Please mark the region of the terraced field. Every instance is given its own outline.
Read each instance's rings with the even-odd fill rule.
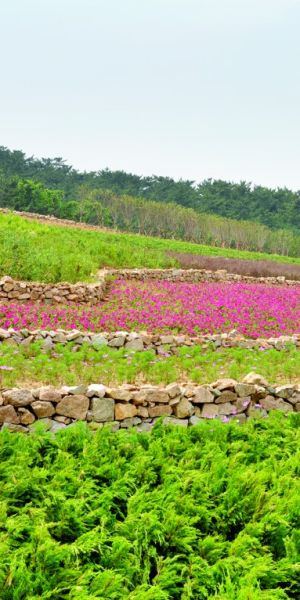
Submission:
[[[54,302],[55,292],[42,302],[33,301],[28,294],[17,302],[9,282],[7,296],[0,302],[0,451],[0,598],[4,600],[90,600],[97,598],[112,600],[260,600],[299,599],[300,591],[299,433],[300,429],[300,285],[218,281],[191,282],[123,279],[113,278],[104,300],[94,305]],[[135,236],[58,228],[0,214],[2,231],[3,273],[21,278],[54,282],[92,280],[100,266],[170,266],[173,260],[164,254],[169,242]]]

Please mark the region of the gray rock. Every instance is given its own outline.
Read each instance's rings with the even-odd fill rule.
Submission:
[[[131,418],[127,418],[123,420],[120,424],[121,428],[130,428],[137,425],[141,424],[142,421],[141,418],[137,417],[133,417]]]
[[[104,397],[106,392],[106,388],[104,385],[100,384],[92,384],[88,386],[86,394],[89,397],[95,397],[102,398]]]
[[[108,342],[108,346],[113,347],[120,347],[124,346],[126,337],[125,335],[121,335],[112,339]]]
[[[237,383],[235,386],[235,391],[238,395],[240,397],[245,397],[250,396],[255,393],[255,389],[254,385],[247,384],[243,383]]]
[[[79,384],[81,385],[73,386],[64,386],[61,391],[62,391],[63,394],[70,395],[85,395],[87,390],[87,386],[83,384]]]
[[[136,351],[142,351],[144,348],[143,340],[141,338],[137,338],[130,341],[128,341],[125,345],[126,349],[128,349]]]
[[[219,417],[219,406],[218,406],[214,404],[204,404],[201,411],[201,416],[202,418],[211,419],[216,418],[218,415]]]
[[[243,383],[253,385],[257,384],[258,385],[266,387],[268,384],[265,378],[261,375],[254,372],[251,372],[243,378]]]
[[[103,347],[108,345],[108,341],[106,337],[100,334],[96,334],[95,336],[94,334],[91,341],[92,345],[95,349]]]
[[[80,420],[85,420],[86,416],[89,406],[89,400],[86,396],[77,394],[65,396],[57,405],[56,408],[57,415],[58,414]]]
[[[56,421],[52,421],[52,424],[50,428],[51,433],[56,433],[56,432],[66,428],[68,426],[64,423]]]
[[[202,419],[201,418],[196,416],[197,415],[194,415],[190,417],[189,422],[190,425],[196,425],[202,421]]]
[[[203,404],[210,403],[214,401],[214,396],[208,388],[204,386],[201,386],[196,388],[196,392],[192,399],[194,404]]]
[[[98,422],[105,422],[114,420],[114,407],[115,403],[112,398],[108,398],[94,397],[91,401],[91,408],[90,412],[92,419]]]
[[[148,422],[142,422],[141,424],[137,426],[137,431],[140,432],[148,432],[152,430],[154,425],[152,423]]]
[[[279,398],[275,398],[272,396],[268,395],[260,400],[260,405],[261,403],[262,408],[268,411],[273,410],[280,410],[284,412],[293,412],[293,408],[289,402],[285,402],[283,399]]]

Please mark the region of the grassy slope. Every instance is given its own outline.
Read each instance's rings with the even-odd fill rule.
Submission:
[[[13,346],[4,343],[0,347],[0,387],[27,386],[42,384],[51,384],[55,385],[99,382],[113,386],[119,383],[140,383],[167,384],[174,381],[190,381],[198,383],[208,383],[225,376],[240,380],[248,373],[254,370],[260,373],[271,383],[299,382],[300,364],[300,352],[293,347],[281,352],[273,350],[262,351],[237,348],[205,351],[200,347],[182,348],[177,356],[158,357],[151,351],[131,353],[123,349],[116,350],[107,348],[96,350],[84,344],[77,353],[72,350],[72,345],[65,346],[57,345],[52,355],[43,353],[38,342],[26,348],[20,347],[17,351]],[[4,370],[7,366],[12,370]]]
[[[0,600],[90,600],[98,598],[109,600],[276,600],[300,599],[299,560],[299,467],[300,415],[283,416],[273,415],[269,419],[249,421],[245,426],[207,422],[188,429],[156,426],[150,435],[124,431],[109,433],[107,426],[92,436],[84,424],[78,424],[54,436],[41,432],[30,436],[0,432]]]
[[[27,280],[49,282],[91,280],[99,268],[106,266],[135,268],[140,267],[164,268],[173,266],[177,263],[166,255],[166,251],[172,250],[177,252],[203,255],[231,257],[246,259],[262,260],[266,259],[278,261],[282,263],[293,263],[300,264],[300,259],[250,252],[211,247],[177,241],[146,237],[132,234],[117,233],[102,231],[90,231],[42,224],[16,216],[0,214],[0,251],[1,255],[0,270],[0,275],[9,275],[15,278]]]

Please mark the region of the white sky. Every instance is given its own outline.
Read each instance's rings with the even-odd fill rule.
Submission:
[[[300,34],[300,0],[4,0],[0,1],[0,47],[1,57],[0,80],[0,144],[38,156],[62,156],[79,169],[95,170],[107,167],[146,175],[155,174],[199,180],[210,177],[238,181],[242,179],[265,185],[300,189]]]

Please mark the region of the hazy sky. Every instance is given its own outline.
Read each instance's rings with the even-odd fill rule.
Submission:
[[[0,44],[1,58],[0,81],[0,144],[38,156],[62,156],[79,169],[94,170],[106,167],[142,174],[156,174],[200,180],[210,177],[237,181],[242,179],[270,186],[285,186],[300,190],[300,0],[1,0],[0,5]]]

